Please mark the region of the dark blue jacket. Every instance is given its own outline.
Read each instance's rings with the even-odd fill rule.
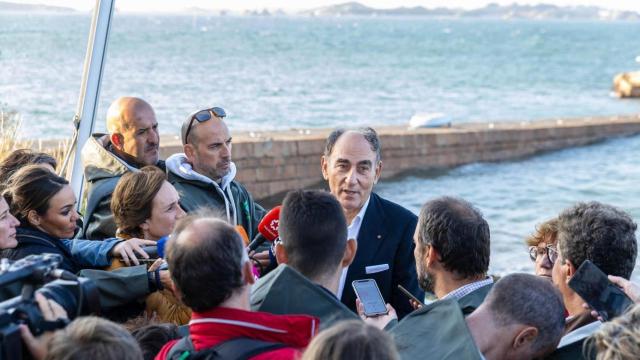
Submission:
[[[12,260],[18,260],[30,255],[38,255],[44,253],[52,253],[61,255],[63,260],[59,267],[61,269],[76,273],[85,268],[93,268],[109,266],[111,261],[109,254],[114,246],[122,240],[113,238],[102,241],[59,239],[32,227],[24,226],[19,226],[16,237],[18,244],[15,248],[2,250],[2,257]]]
[[[419,299],[424,299],[424,292],[419,288],[416,271],[413,237],[417,222],[417,216],[403,207],[390,201],[384,199],[372,192],[357,239],[358,244],[356,254],[353,263],[349,266],[341,300],[346,305],[355,312],[355,302],[356,296],[351,284],[354,280],[371,278],[375,280],[385,301],[391,304],[397,312],[399,318],[413,311],[408,298],[396,286],[401,285]],[[366,266],[381,265],[388,264],[388,269],[370,274],[366,273]]]

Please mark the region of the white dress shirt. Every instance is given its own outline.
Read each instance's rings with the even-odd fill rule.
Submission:
[[[364,216],[369,203],[370,197],[369,197],[362,207],[359,212],[348,227],[348,239],[354,239],[357,243],[357,239]],[[340,300],[343,293],[348,270],[348,266],[343,269],[340,279],[337,296]]]

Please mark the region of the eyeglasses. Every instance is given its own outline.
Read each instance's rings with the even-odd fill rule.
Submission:
[[[211,107],[213,108],[201,110],[194,113],[190,116],[189,124],[186,131],[183,140],[183,142],[186,146],[188,137],[190,133],[194,120],[196,120],[200,123],[208,121],[212,118],[212,114],[219,118],[223,118],[226,117],[226,113],[224,109],[220,107]]]
[[[538,257],[542,256],[546,256],[550,264],[554,264],[558,257],[558,251],[555,247],[551,246],[540,247],[536,246],[529,246],[529,252],[530,258],[534,263]]]

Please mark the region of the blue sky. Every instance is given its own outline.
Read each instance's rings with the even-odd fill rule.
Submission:
[[[162,11],[166,12],[177,11],[190,7],[237,10],[256,9],[266,8],[270,9],[299,10],[345,2],[350,0],[307,0],[303,1],[297,0],[242,0],[226,1],[198,0],[116,0],[116,7],[122,11],[140,12],[149,11]],[[491,2],[507,5],[517,1],[515,0],[364,0],[358,1],[366,5],[379,8],[387,8],[403,6],[424,6],[430,8],[439,6],[469,8],[479,8]],[[640,0],[550,0],[544,1],[526,0],[517,2],[523,4],[551,3],[560,6],[593,5],[608,9],[631,10],[640,12]],[[71,7],[81,10],[90,10],[95,2],[91,0],[21,0],[22,3],[35,3]]]

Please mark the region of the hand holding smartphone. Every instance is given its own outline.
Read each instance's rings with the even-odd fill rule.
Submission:
[[[609,320],[620,315],[626,311],[628,307],[632,305],[633,301],[619,288],[608,280],[608,276],[589,260],[585,260],[578,269],[569,282],[569,286],[605,321]]]
[[[411,305],[415,308],[413,309],[417,309],[425,305],[424,303],[412,294],[400,284],[398,284],[398,289],[411,300],[412,300],[412,304]]]
[[[364,279],[360,280],[356,280],[352,282],[352,286],[358,298],[362,304],[364,309],[364,315],[368,317],[373,317],[387,314],[388,312],[385,302],[374,279]]]

